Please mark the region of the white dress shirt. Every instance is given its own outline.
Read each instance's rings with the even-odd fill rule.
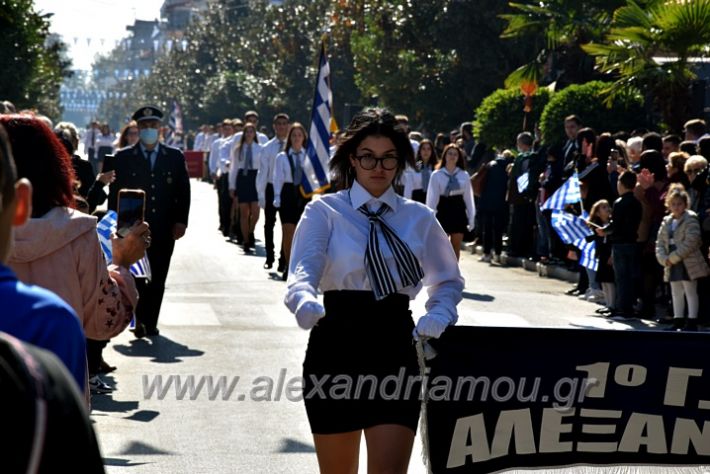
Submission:
[[[265,200],[265,191],[268,183],[273,183],[273,173],[276,156],[281,152],[286,141],[286,138],[280,141],[278,137],[274,137],[263,146],[261,151],[260,162],[257,178],[257,189],[259,200],[260,202]]]
[[[223,138],[219,137],[212,142],[210,146],[209,153],[208,163],[210,174],[214,175],[218,174],[218,170],[220,169],[219,156],[219,148],[221,144],[222,139]]]
[[[251,145],[244,144],[244,149],[237,147],[232,149],[231,154],[231,162],[229,170],[229,190],[236,190],[236,181],[238,172],[244,169],[247,164],[246,161],[246,147],[251,146],[252,154],[252,164],[249,169],[258,171],[260,163],[260,158],[262,147],[258,142],[252,142]]]
[[[380,198],[373,198],[356,180],[351,189],[327,195],[308,204],[296,229],[292,247],[285,303],[292,313],[307,301],[315,301],[318,290],[325,292],[331,290],[358,290],[371,291],[371,286],[367,277],[364,258],[369,234],[369,219],[357,209],[367,203],[370,210],[376,211],[385,202],[391,209],[384,214],[384,220],[410,248],[419,261],[425,276],[417,285],[404,288],[398,291],[414,299],[423,286],[427,287],[429,297],[426,306],[427,314],[454,325],[458,318],[456,306],[462,298],[464,280],[460,273],[458,263],[447,237],[432,211],[421,204],[398,196],[391,186]],[[395,260],[378,227],[381,250],[394,277],[399,282]]]
[[[285,152],[281,152],[276,157],[273,175],[274,197],[274,202],[280,202],[280,196],[284,183],[293,183],[293,178],[289,157]],[[288,150],[293,159],[298,161],[298,164],[303,171],[306,158],[306,152],[303,147],[299,152],[292,150]]]
[[[102,147],[109,147],[113,149],[113,144],[116,138],[115,135],[111,134],[104,135],[99,133],[96,137],[95,147],[97,150]]]
[[[415,158],[416,157],[420,146],[420,144],[418,141],[410,139],[410,143],[412,147],[414,154]]]
[[[195,151],[203,151],[203,147],[205,143],[205,133],[203,132],[199,132],[195,137],[192,150]]]
[[[408,199],[412,199],[412,194],[414,190],[423,190],[422,177],[421,172],[409,166],[408,165],[403,173],[403,178],[402,178],[404,187],[403,196]]]
[[[459,184],[459,188],[447,195],[446,190],[449,181],[450,173],[443,167],[432,173],[427,191],[426,204],[428,207],[436,212],[439,202],[441,196],[449,197],[452,196],[462,195],[465,203],[469,230],[474,229],[475,217],[476,212],[470,178],[467,172],[457,167],[455,172],[455,176]]]

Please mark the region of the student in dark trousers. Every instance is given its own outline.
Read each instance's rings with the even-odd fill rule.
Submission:
[[[462,296],[463,282],[454,253],[433,211],[420,204],[397,195],[391,184],[407,164],[414,165],[413,152],[406,135],[398,128],[393,115],[381,109],[368,109],[358,114],[346,130],[343,142],[331,161],[330,168],[342,190],[309,203],[296,230],[291,258],[285,302],[303,329],[311,329],[304,365],[304,394],[314,389],[313,379],[329,374],[337,381],[338,374],[355,381],[366,374],[381,382],[390,374],[418,375],[417,357],[412,338],[438,337],[457,319],[456,307]],[[366,437],[369,472],[406,473],[419,417],[420,405],[416,389],[395,400],[387,400],[367,389],[359,393],[354,389],[346,400],[331,396],[306,397],[305,403],[321,473],[357,472],[361,435]],[[423,286],[428,286],[427,313],[418,320],[416,329],[409,310],[409,303]],[[324,306],[316,299],[319,288],[324,294]],[[332,393],[326,381],[325,394]]]
[[[638,229],[641,219],[642,210],[640,202],[634,197],[634,190],[637,180],[636,175],[630,171],[626,171],[621,174],[617,183],[617,190],[620,197],[614,202],[611,223],[605,228],[596,230],[597,235],[602,236],[609,235],[612,243],[612,259],[615,277],[616,299],[614,316],[618,316],[626,318],[633,317],[633,308],[635,300],[634,282],[638,272],[638,248],[636,243],[638,234]]]

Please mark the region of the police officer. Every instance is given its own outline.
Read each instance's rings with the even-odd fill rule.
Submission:
[[[140,140],[137,144],[120,150],[114,157],[107,160],[103,171],[115,170],[115,180],[110,186],[108,208],[117,211],[118,191],[125,188],[142,189],[146,194],[145,220],[150,224],[152,235],[152,243],[147,252],[152,274],[151,281],[138,284],[140,297],[136,312],[137,323],[134,333],[137,338],[159,335],[157,323],[164,292],[170,261],[176,241],[184,235],[187,227],[190,204],[190,184],[185,160],[182,151],[159,142],[159,131],[164,114],[157,108],[152,106],[146,106],[137,110],[132,117],[138,124]]]

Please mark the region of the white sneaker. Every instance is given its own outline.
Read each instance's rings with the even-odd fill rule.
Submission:
[[[481,262],[487,262],[485,263],[491,262],[491,256],[488,254],[484,254],[477,260]]]
[[[589,302],[606,305],[605,298],[603,291],[599,290],[592,290],[589,296],[585,299]]]
[[[88,382],[91,393],[96,394],[103,394],[112,392],[113,388],[107,384],[97,375],[91,377]]]
[[[587,300],[587,298],[591,295],[593,290],[590,288],[588,288],[585,292],[585,293],[578,296],[578,299],[583,300]]]

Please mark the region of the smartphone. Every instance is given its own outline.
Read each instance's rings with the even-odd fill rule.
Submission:
[[[139,189],[121,189],[118,194],[117,219],[117,229],[116,234],[120,237],[125,237],[133,225],[144,220],[145,206],[146,197],[144,191]]]

